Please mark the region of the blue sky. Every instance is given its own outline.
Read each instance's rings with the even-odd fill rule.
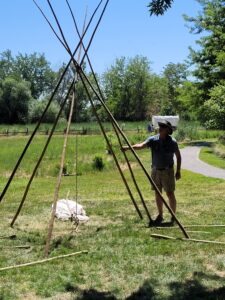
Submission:
[[[90,57],[96,72],[101,73],[105,71],[115,60],[115,58],[123,56],[128,57],[132,57],[136,55],[142,55],[147,57],[152,63],[151,67],[153,71],[159,74],[162,72],[164,66],[170,62],[183,62],[187,57],[189,52],[188,47],[191,46],[195,48],[195,40],[200,37],[190,34],[181,14],[186,14],[190,16],[196,16],[201,7],[196,0],[175,0],[173,7],[164,16],[156,17],[150,17],[147,8],[148,0],[110,0],[108,7],[90,50]],[[46,57],[51,63],[54,68],[58,68],[62,62],[67,62],[69,58],[67,53],[53,35],[51,31],[40,13],[34,5],[32,0],[1,0],[0,21],[0,52],[8,49],[12,50],[13,54],[38,52],[45,53]],[[55,8],[71,47],[74,48],[78,40],[75,34],[72,22],[64,0],[52,0],[51,3]],[[86,8],[88,8],[88,16],[90,17],[92,11],[99,1],[94,0],[69,0],[72,6],[81,29]],[[45,11],[50,16],[49,10],[45,0],[36,0]]]

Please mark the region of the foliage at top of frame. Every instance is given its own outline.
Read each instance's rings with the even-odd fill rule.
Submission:
[[[171,6],[173,2],[173,0],[153,0],[148,4],[150,15],[157,15],[155,16],[163,15]]]

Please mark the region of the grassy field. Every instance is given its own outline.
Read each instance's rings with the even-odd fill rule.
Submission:
[[[158,300],[187,299],[224,299],[225,291],[225,262],[224,245],[213,245],[178,241],[156,240],[150,237],[151,232],[183,237],[176,227],[169,229],[151,229],[147,227],[148,222],[146,218],[141,221],[138,217],[109,155],[105,151],[105,143],[100,136],[82,136],[78,138],[79,153],[78,202],[83,204],[90,219],[89,223],[79,225],[79,231],[75,234],[73,223],[57,221],[56,219],[50,257],[82,250],[88,250],[88,254],[31,267],[0,272],[0,299],[76,299],[114,299],[141,300],[154,299]],[[9,223],[19,203],[32,168],[46,137],[37,137],[34,144],[27,154],[17,175],[0,206],[1,231],[0,244],[0,267],[42,259],[51,206],[63,139],[59,136],[55,136],[31,188],[23,210],[13,230],[9,227]],[[224,199],[225,181],[206,177],[183,170],[182,179],[177,183],[178,217],[185,224],[224,224]],[[26,141],[27,137],[0,138],[0,189],[2,189],[18,156]],[[225,228],[194,228],[188,229],[192,238],[215,240],[225,242]],[[132,159],[136,176],[153,217],[156,215],[154,196],[147,181]],[[75,177],[63,177],[60,198],[66,197],[68,190],[73,199],[75,195]],[[75,140],[71,138],[66,162],[68,172],[73,172]],[[96,155],[101,156],[106,166],[102,172],[94,171],[92,167],[92,160]],[[149,167],[149,151],[145,150],[139,154],[145,165]],[[145,138],[143,134],[129,136],[132,141]],[[120,162],[130,183],[130,178],[122,160]],[[28,245],[29,249],[17,249],[13,246]],[[3,238],[13,234],[17,236],[14,240]],[[165,219],[169,220],[169,214],[165,212]],[[138,200],[141,211],[144,212]]]
[[[178,130],[175,131],[174,136],[178,141],[190,141],[210,139],[216,139],[222,135],[225,132],[221,130],[207,130],[198,124],[200,123],[194,122],[180,121],[179,124]],[[35,124],[21,125],[8,125],[0,124],[0,135],[24,135],[31,134],[35,127]],[[147,134],[147,127],[150,121],[146,120],[147,121],[133,122],[126,122],[120,121],[118,122],[123,131],[129,134],[142,133]],[[71,131],[77,130],[76,131],[83,135],[90,134],[99,134],[100,130],[99,125],[95,122],[87,122],[85,123],[73,123],[71,126]],[[51,124],[41,124],[40,128],[38,129],[38,133],[43,135],[49,132],[52,126]],[[65,130],[66,126],[65,120],[60,120],[56,128],[56,134],[61,134]],[[112,131],[112,126],[110,122],[105,122],[104,125],[105,130]]]
[[[221,144],[217,143],[215,146],[209,147],[205,147],[201,149],[200,155],[200,159],[204,161],[209,164],[213,165],[213,166],[225,169],[225,146]]]

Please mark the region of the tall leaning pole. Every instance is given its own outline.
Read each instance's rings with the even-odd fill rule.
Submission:
[[[57,24],[63,40],[66,46],[64,46],[65,49],[71,57],[75,68],[78,73],[87,93],[89,99],[92,104],[92,102],[91,97],[88,88],[90,88],[100,102],[103,107],[108,115],[108,116],[110,120],[115,126],[126,142],[129,148],[138,162],[145,174],[149,181],[153,187],[156,193],[161,199],[164,204],[171,215],[173,217],[186,238],[190,238],[185,229],[172,210],[164,198],[153,180],[146,169],[134,150],[131,145],[127,138],[123,132],[120,128],[119,125],[113,116],[106,104],[103,100],[99,94],[95,89],[89,79],[84,72],[82,68],[78,63],[72,56],[72,54],[64,35],[56,15],[53,9],[49,0],[47,0]],[[102,127],[99,121],[99,118],[97,118],[98,121],[101,128],[103,128]],[[104,136],[107,142],[107,140],[105,136],[104,134]]]

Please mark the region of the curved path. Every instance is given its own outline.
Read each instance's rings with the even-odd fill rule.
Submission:
[[[190,170],[190,171],[204,175],[210,177],[218,178],[223,179],[225,180],[225,169],[221,169],[210,165],[204,162],[199,159],[199,154],[202,147],[198,146],[189,146],[182,149],[180,150],[182,158],[182,169]]]

